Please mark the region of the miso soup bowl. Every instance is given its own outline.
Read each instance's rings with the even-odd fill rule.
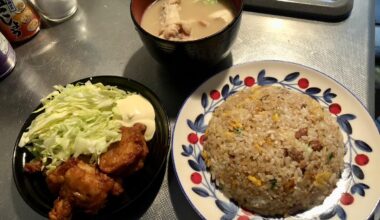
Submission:
[[[216,64],[227,57],[234,42],[237,36],[240,25],[243,6],[243,0],[230,0],[235,8],[235,18],[222,30],[206,37],[200,39],[188,41],[174,41],[163,39],[147,32],[140,26],[142,17],[147,7],[155,1],[153,0],[132,0],[130,6],[130,13],[136,29],[143,43],[149,52],[158,62],[167,67],[182,68],[180,67],[186,68],[209,67]]]

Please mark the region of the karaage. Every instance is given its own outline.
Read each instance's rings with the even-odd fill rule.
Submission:
[[[57,192],[57,188],[59,191],[59,196],[54,203],[54,207],[49,214],[49,218],[58,220],[61,219],[70,219],[72,207],[78,208],[84,212],[90,214],[96,214],[105,204],[109,194],[118,195],[122,193],[123,189],[120,184],[98,170],[96,166],[88,164],[78,159],[70,159],[70,160],[62,164],[54,171],[47,175],[47,182],[49,187],[53,192]]]
[[[108,174],[119,174],[123,173],[125,175],[135,172],[139,170],[144,166],[144,162],[147,155],[149,151],[144,137],[146,126],[140,123],[136,123],[131,127],[122,127],[122,136],[120,141],[115,143],[111,145],[105,153],[100,156],[99,165],[100,170]]]

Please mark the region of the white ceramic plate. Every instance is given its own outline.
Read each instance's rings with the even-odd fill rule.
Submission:
[[[373,213],[380,196],[379,174],[378,170],[380,165],[380,135],[373,120],[367,111],[354,95],[333,79],[313,69],[300,65],[286,62],[274,61],[259,61],[236,66],[212,77],[195,90],[185,102],[178,116],[172,136],[172,153],[174,168],[183,191],[186,197],[196,212],[204,219],[265,219],[257,215],[243,210],[224,196],[215,186],[210,177],[200,153],[202,149],[203,135],[214,109],[222,103],[230,95],[240,90],[259,85],[267,85],[282,86],[297,92],[308,94],[314,98],[323,106],[328,109],[337,120],[343,134],[346,149],[345,160],[345,169],[333,193],[325,200],[323,204],[298,215],[285,218],[288,219],[339,219],[343,220],[376,219]]]

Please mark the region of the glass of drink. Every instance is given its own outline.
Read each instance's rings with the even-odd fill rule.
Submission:
[[[42,16],[43,17],[47,20],[55,22],[60,22],[65,20],[69,18],[74,15],[77,10],[77,0],[32,0],[32,1]]]

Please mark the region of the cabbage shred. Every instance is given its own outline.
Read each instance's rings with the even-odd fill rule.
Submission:
[[[70,84],[66,86],[53,86],[56,90],[40,101],[44,105],[34,112],[40,113],[32,122],[27,131],[23,133],[19,143],[19,147],[25,147],[37,157],[42,160],[44,166],[48,172],[56,168],[58,165],[72,157],[76,157],[80,155],[91,155],[90,162],[95,163],[100,155],[105,152],[110,144],[121,139],[120,126],[121,128],[121,116],[116,107],[116,100],[125,98],[129,93],[112,86],[104,85],[100,83],[93,84],[89,81],[84,84]]]
[[[202,1],[206,4],[217,4],[218,2],[218,0],[204,0]]]

